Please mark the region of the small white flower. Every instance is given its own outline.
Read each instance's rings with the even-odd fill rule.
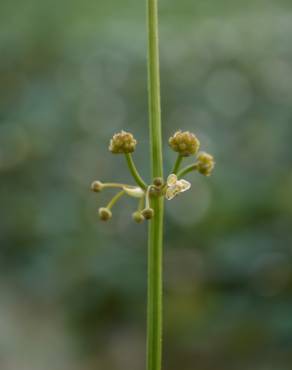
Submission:
[[[174,174],[170,174],[167,179],[167,187],[165,197],[166,195],[166,199],[170,200],[180,193],[181,193],[190,189],[191,185],[188,181],[181,179],[182,180],[178,180],[177,176]]]

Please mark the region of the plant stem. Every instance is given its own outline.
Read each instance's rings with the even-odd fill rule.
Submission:
[[[192,171],[198,170],[197,169],[198,165],[196,163],[185,167],[182,169],[177,173],[177,177],[180,178],[186,174]]]
[[[102,186],[102,188],[121,188],[128,187],[130,188],[134,186],[120,183],[103,183]]]
[[[178,154],[177,158],[172,171],[171,173],[174,174],[176,174],[179,169],[183,159],[183,156],[182,156]]]
[[[138,205],[138,211],[142,211],[145,207],[144,208],[145,200],[145,196],[141,198],[140,199]]]
[[[151,186],[150,185],[147,189],[145,196],[145,208],[149,208],[150,206],[150,190]]]
[[[145,190],[147,189],[147,185],[146,184],[141,177],[135,165],[131,154],[130,153],[126,153],[128,154],[125,154],[128,166],[131,173],[133,177],[136,182],[141,188]]]
[[[149,223],[148,246],[148,296],[147,319],[147,370],[161,370],[162,334],[162,260],[163,238],[163,214],[164,208],[163,197],[153,197],[151,200],[151,205],[154,210],[154,217]],[[161,131],[160,83],[159,62],[158,23],[158,0],[147,0],[147,17],[148,39],[148,84],[149,106],[149,118],[150,140],[152,178],[159,177],[163,177],[162,144]]]
[[[154,210],[154,217],[149,223],[148,246],[148,297],[147,320],[147,370],[161,370],[162,346],[162,273],[163,223],[163,197],[153,199],[151,206]]]
[[[115,195],[107,205],[106,208],[111,209],[116,202],[125,194],[125,191],[123,190],[121,191]]]

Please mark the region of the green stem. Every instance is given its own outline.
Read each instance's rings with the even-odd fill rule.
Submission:
[[[149,223],[148,246],[148,296],[147,319],[147,370],[161,370],[162,336],[162,260],[163,238],[163,216],[164,208],[163,197],[153,197],[151,200],[151,205],[154,210],[154,217]],[[149,118],[150,140],[152,178],[159,177],[163,177],[162,142],[161,135],[161,122],[160,89],[159,56],[158,29],[158,0],[147,0],[147,19],[148,41],[148,83],[149,105]]]
[[[148,246],[148,296],[147,319],[147,370],[161,370],[162,348],[162,274],[163,240],[163,197],[158,198],[153,198],[151,205],[154,211],[154,218],[149,223]]]
[[[184,157],[179,154],[178,155],[172,171],[171,173],[173,174],[177,174],[177,173],[179,169],[181,164]]]
[[[151,186],[148,186],[145,196],[145,208],[150,208],[150,190]]]
[[[145,190],[147,189],[147,185],[146,184],[141,177],[135,165],[131,154],[129,153],[125,154],[125,155],[129,169],[133,177],[136,182],[141,188]]]
[[[121,191],[115,195],[107,205],[106,208],[108,208],[110,210],[113,206],[125,193],[125,191],[123,190]]]
[[[144,208],[145,200],[145,196],[141,198],[140,199],[138,205],[138,211],[142,211],[145,207]]]
[[[104,188],[121,188],[128,187],[130,188],[134,186],[120,183],[103,183],[102,186]]]
[[[177,177],[180,178],[190,172],[193,171],[197,170],[198,166],[196,163],[185,167],[182,169],[177,173]]]

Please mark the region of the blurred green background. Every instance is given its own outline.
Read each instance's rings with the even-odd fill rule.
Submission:
[[[108,201],[109,193],[94,195],[88,189],[92,180],[131,181],[123,158],[111,155],[107,150],[108,142],[114,132],[125,129],[134,133],[139,143],[134,157],[144,176],[149,179],[146,73],[145,1],[41,0],[3,1],[0,6],[0,242],[0,370],[144,370],[145,353],[146,281],[146,225],[133,225],[131,215],[136,203],[123,200],[115,209],[112,221],[106,224],[98,222],[97,209]],[[199,137],[205,150],[215,154],[217,165],[214,176],[208,179],[198,175],[189,175],[193,189],[166,205],[164,281],[164,370],[292,370],[292,169],[292,41],[292,1],[269,0],[212,0],[160,0],[162,102],[164,143],[177,128],[194,131]],[[165,145],[165,170],[169,171],[176,155]]]

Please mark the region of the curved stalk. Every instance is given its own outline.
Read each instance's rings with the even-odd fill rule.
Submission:
[[[163,214],[164,210],[163,197],[153,197],[151,200],[151,206],[154,211],[154,217],[149,223],[148,246],[148,296],[147,319],[147,370],[161,370],[162,334],[162,259],[163,237]],[[152,180],[156,177],[163,177],[162,147],[161,130],[160,84],[159,61],[158,24],[158,0],[147,0],[147,19],[148,41],[148,85],[149,107],[149,118],[150,140],[151,164]]]
[[[179,169],[181,164],[184,157],[179,154],[178,155],[172,171],[171,173],[173,174],[177,174],[177,173]]]
[[[185,167],[182,169],[177,173],[177,177],[180,178],[186,174],[192,171],[193,171],[197,170],[198,166],[196,163]]]
[[[106,208],[110,210],[113,206],[125,193],[125,191],[123,190],[121,191],[115,195],[107,205]]]
[[[138,205],[138,211],[142,211],[145,207],[144,208],[145,200],[145,196],[141,198],[140,199]]]
[[[146,190],[147,186],[146,184],[141,177],[136,167],[131,154],[130,153],[126,153],[128,154],[125,154],[128,166],[131,173],[133,177],[136,182],[142,189]]]

